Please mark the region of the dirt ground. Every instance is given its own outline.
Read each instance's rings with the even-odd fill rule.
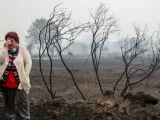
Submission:
[[[80,89],[86,98],[87,100],[87,104],[83,105],[79,102],[82,98],[79,93],[75,87],[71,78],[69,74],[65,69],[59,59],[55,59],[57,60],[53,60],[53,73],[52,77],[53,81],[53,86],[56,92],[56,97],[55,101],[51,100],[43,81],[40,72],[39,67],[39,63],[37,60],[33,60],[33,65],[30,77],[31,77],[31,83],[32,87],[29,95],[30,99],[31,107],[31,120],[56,120],[54,119],[61,120],[117,120],[126,120],[130,118],[125,115],[123,117],[117,113],[117,117],[113,117],[113,113],[115,113],[115,111],[106,112],[102,114],[96,110],[100,108],[96,108],[94,104],[101,95],[99,87],[96,81],[95,75],[92,66],[92,62],[90,59],[85,65],[85,59],[66,60],[67,64],[72,70],[76,79],[78,85]],[[102,60],[100,67],[100,79],[102,84],[103,90],[112,90],[115,83],[118,78],[123,70],[123,66],[118,62],[106,60]],[[154,96],[159,99],[160,97],[159,89],[160,85],[159,78],[159,71],[153,75],[147,80],[148,84],[145,82],[141,84],[134,86],[132,90],[128,91],[134,93],[138,91],[144,92],[150,95]],[[42,65],[44,76],[48,83],[50,65],[48,61],[42,61]],[[121,90],[124,85],[124,80],[119,84],[118,89]],[[116,94],[118,97],[119,93],[117,90]]]

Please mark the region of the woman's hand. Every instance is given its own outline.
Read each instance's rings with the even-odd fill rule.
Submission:
[[[11,41],[10,40],[6,40],[4,44],[4,46],[8,48],[11,43]]]

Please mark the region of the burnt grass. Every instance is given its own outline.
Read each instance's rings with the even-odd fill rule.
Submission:
[[[37,60],[33,60],[33,66],[31,72],[31,83],[32,87],[29,94],[30,102],[31,120],[159,120],[150,114],[152,113],[143,111],[131,114],[132,115],[123,114],[119,112],[116,106],[110,110],[106,110],[105,107],[96,106],[95,102],[101,95],[99,87],[96,81],[94,72],[92,66],[91,60],[88,61],[86,65],[84,65],[86,59],[67,60],[67,65],[71,68],[76,79],[77,84],[86,97],[87,101],[83,101],[79,93],[75,87],[72,80],[70,76],[63,66],[60,60],[56,59],[58,60],[53,60],[53,65],[52,84],[56,93],[55,99],[51,100],[50,96],[45,86],[41,76],[39,68],[39,64]],[[123,67],[120,63],[116,63],[111,61],[102,60],[99,73],[102,86],[104,90],[112,90],[114,85],[116,81],[120,75],[123,69]],[[134,93],[139,91],[144,92],[150,95],[154,96],[159,99],[160,98],[159,87],[158,77],[159,78],[158,72],[152,76],[148,79],[149,86],[145,82],[135,86],[133,86],[133,90],[128,92]],[[49,71],[50,65],[48,61],[42,61],[42,65],[44,76],[46,79],[47,83],[49,83],[48,78],[49,80]],[[124,83],[123,81],[119,84],[118,89],[123,88]],[[115,94],[119,96],[119,91]]]
[[[65,100],[61,98],[62,99],[57,99],[52,101],[48,101],[44,103],[41,101],[36,105],[31,105],[31,107],[32,113],[31,111],[32,118],[30,119],[37,120],[99,120],[114,119],[116,120],[115,116],[110,112],[102,111],[98,110],[98,109],[96,110],[94,105],[93,104],[88,105],[88,104],[78,102],[72,103],[70,104],[65,102]],[[34,112],[37,111],[39,112]],[[117,120],[119,119],[118,117]],[[123,118],[125,118],[124,116]]]

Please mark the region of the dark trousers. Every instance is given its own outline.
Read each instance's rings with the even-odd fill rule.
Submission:
[[[14,120],[29,120],[30,118],[29,104],[28,97],[27,93],[23,90],[14,89],[6,88],[2,88],[2,92],[4,103],[4,104],[6,115],[8,118],[12,118]]]

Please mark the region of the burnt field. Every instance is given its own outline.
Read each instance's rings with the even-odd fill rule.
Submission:
[[[33,64],[30,76],[31,82],[32,87],[29,94],[31,103],[31,111],[32,119],[34,120],[43,119],[41,120],[60,119],[56,116],[61,116],[61,119],[85,120],[88,119],[88,120],[93,119],[101,120],[110,119],[104,117],[104,115],[100,116],[100,118],[97,118],[98,115],[94,116],[93,110],[87,107],[89,105],[74,107],[77,106],[76,102],[82,99],[79,93],[74,85],[70,75],[65,69],[62,63],[59,59],[53,60],[53,72],[52,76],[53,80],[53,87],[55,88],[57,99],[56,104],[45,102],[50,99],[50,95],[48,93],[41,76],[39,68],[39,60],[33,60]],[[93,69],[91,60],[86,61],[86,59],[73,59],[71,60],[66,60],[67,64],[71,69],[75,77],[77,83],[80,89],[83,93],[86,98],[88,103],[95,103],[101,95],[99,87]],[[123,65],[117,60],[102,59],[102,61],[100,64],[100,72],[99,70],[101,85],[102,83],[103,90],[113,90],[114,85],[121,74],[123,69]],[[128,91],[134,93],[139,91],[144,92],[150,95],[154,96],[159,99],[160,98],[159,87],[159,72],[155,72],[157,73],[153,75],[144,82],[140,84],[133,86],[133,90]],[[45,79],[49,79],[50,66],[49,61],[45,60],[42,63],[42,68]],[[63,99],[70,103],[74,103],[69,106],[66,111],[64,109],[63,103]],[[124,81],[119,83],[118,88],[116,95],[119,95],[119,91],[124,87]],[[61,111],[61,108],[67,113],[64,114],[60,113],[56,113],[56,111]],[[55,107],[58,103],[61,107]],[[123,117],[121,120],[126,119],[130,119]],[[113,120],[118,118],[113,117],[112,116]],[[81,111],[79,115],[75,115]],[[69,116],[73,114],[73,117]],[[62,100],[62,104],[58,102],[61,102]],[[52,111],[57,110],[54,112]]]
[[[91,59],[86,62],[86,59],[75,59],[71,60],[66,60],[66,62],[69,67],[72,71],[79,86],[86,95],[86,97],[101,93],[100,92],[99,87],[96,81],[95,73],[94,72],[92,63]],[[67,72],[62,63],[59,59],[55,59],[54,61],[53,59],[53,72],[52,76],[53,80],[53,86],[54,86],[57,93],[57,95],[62,95],[62,96],[66,95],[71,98],[72,99],[75,97],[80,97],[79,94],[76,90],[72,80],[69,73]],[[112,90],[115,83],[119,77],[122,73],[123,67],[122,63],[119,62],[115,60],[108,60],[102,59],[102,61],[100,64],[100,80],[102,83],[104,91],[105,90]],[[33,63],[30,78],[31,76],[31,86],[32,84],[31,94],[36,90],[40,90],[40,92],[41,96],[43,92],[47,92],[44,86],[44,82],[42,81],[42,77],[40,73],[39,65],[39,61],[37,60],[33,60]],[[148,92],[152,89],[155,89],[155,86],[158,87],[159,81],[159,71],[158,71],[144,82],[135,86],[134,86],[133,93],[136,89]],[[45,60],[43,61],[42,62],[42,68],[44,76],[47,79],[49,75],[50,69],[50,65],[49,61]],[[119,90],[124,84],[124,82],[122,81],[119,86]],[[67,94],[74,94],[73,98],[69,95],[69,96]],[[153,92],[159,92],[157,88],[157,90]],[[89,92],[89,96],[88,93],[85,92]],[[37,91],[36,94],[38,95]]]

